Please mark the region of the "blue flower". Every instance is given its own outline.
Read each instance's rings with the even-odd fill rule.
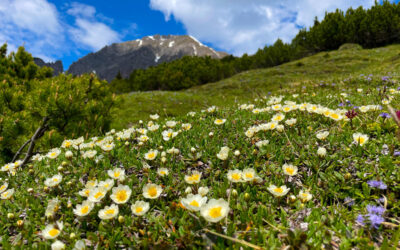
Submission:
[[[371,187],[376,188],[383,190],[387,189],[387,185],[381,181],[375,180],[371,180],[366,183]]]
[[[380,215],[374,214],[369,214],[369,219],[371,223],[371,227],[373,227],[377,229],[382,222],[384,222],[384,218]]]
[[[383,215],[384,211],[385,213],[385,208],[381,206],[367,205],[367,210],[369,215],[374,215],[372,214],[379,215]]]
[[[384,112],[378,115],[381,117],[384,118],[390,118],[391,117],[390,114]]]
[[[364,223],[365,220],[363,216],[364,215],[359,214],[357,217],[356,222],[357,222],[363,226],[365,226],[365,221]]]
[[[355,204],[354,200],[352,198],[348,197],[347,196],[344,200],[344,204],[351,207],[352,206]]]

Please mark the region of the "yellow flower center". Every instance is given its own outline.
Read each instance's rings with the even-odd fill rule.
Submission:
[[[157,194],[157,188],[155,187],[151,187],[148,189],[148,193],[150,197],[155,197]]]
[[[246,178],[253,178],[253,174],[251,173],[247,173],[245,174]]]
[[[6,185],[2,185],[0,188],[0,191],[4,190],[6,187]]]
[[[118,201],[124,201],[128,198],[127,191],[125,190],[121,190],[117,192],[116,197]]]
[[[188,204],[192,205],[191,206],[199,207],[199,203],[195,200],[194,200]]]
[[[52,157],[56,156],[56,154],[57,153],[53,152],[50,154]]]
[[[211,208],[209,212],[209,216],[213,218],[217,218],[221,216],[222,215],[221,213],[222,207],[213,207],[215,208]]]
[[[81,208],[81,212],[82,214],[86,214],[89,210],[89,208],[87,205]]]
[[[290,111],[290,109],[291,108],[288,107],[284,108],[284,111]]]
[[[271,124],[270,128],[271,126],[271,129],[275,128],[275,124]]]
[[[301,195],[303,198],[307,198],[308,194],[307,193],[303,193]]]
[[[288,167],[287,169],[286,167],[286,172],[290,174],[291,175],[293,175],[294,171],[294,169],[290,167]]]
[[[8,196],[8,192],[4,192],[2,195],[3,197],[7,197]]]
[[[90,190],[88,189],[83,192],[86,194],[84,195],[89,196],[90,192]]]
[[[330,115],[330,111],[326,111],[325,110],[324,115],[329,116]],[[333,116],[333,115],[332,114],[332,116]]]
[[[365,142],[365,138],[361,137],[360,136],[357,140],[357,141],[359,144],[363,144]]]
[[[51,237],[54,237],[58,235],[59,234],[59,230],[54,228],[52,229],[48,232]]]
[[[54,183],[55,182],[58,182],[58,179],[57,178],[53,178]]]
[[[241,176],[242,175],[238,173],[234,173],[231,175],[232,179],[236,180],[240,180]]]
[[[97,199],[99,198],[104,194],[102,192],[98,192],[93,196]]]
[[[222,123],[222,120],[218,119],[215,121],[218,123]]]
[[[199,174],[195,174],[193,175],[189,178],[193,181],[198,181],[200,179],[200,175]]]
[[[118,171],[116,172],[114,172],[114,177],[118,178],[120,176],[120,172]]]
[[[278,187],[274,189],[274,192],[279,193],[283,193],[283,189],[280,187]]]
[[[160,171],[161,176],[162,175],[165,175],[167,173],[164,171]]]
[[[337,114],[331,114],[331,117],[334,119],[338,119],[339,117],[339,115]]]
[[[148,158],[150,158],[150,159],[155,157],[155,153],[153,152],[152,152],[148,154]]]
[[[116,212],[115,211],[114,209],[109,209],[105,211],[105,214],[108,215],[112,215]]]
[[[71,143],[67,141],[65,144],[65,147],[67,147],[71,146]]]
[[[172,137],[173,133],[172,135],[172,132],[170,132],[166,135],[169,137]]]
[[[141,207],[136,207],[135,212],[138,213],[142,212],[143,210],[143,208]]]

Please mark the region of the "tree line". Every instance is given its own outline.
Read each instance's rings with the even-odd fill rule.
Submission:
[[[385,0],[380,3],[376,1],[374,6],[368,9],[361,7],[356,9],[350,8],[345,12],[338,9],[334,12],[326,13],[324,18],[320,22],[316,17],[311,27],[301,29],[290,44],[278,39],[274,44],[260,49],[253,55],[244,54],[240,57],[228,56],[222,59],[213,59],[209,57],[196,57],[186,56],[180,59],[145,69],[134,70],[126,80],[119,75],[109,84],[115,93],[121,93],[135,91],[162,90],[180,90],[207,83],[221,80],[246,70],[271,67],[278,65],[323,51],[335,50],[345,43],[356,43],[365,48],[372,48],[400,42],[400,3],[396,4]]]

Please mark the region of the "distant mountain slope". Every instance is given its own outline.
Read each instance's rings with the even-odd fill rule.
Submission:
[[[55,62],[51,62],[47,63],[45,62],[40,58],[35,57],[34,59],[34,63],[40,67],[46,66],[52,68],[54,70],[53,73],[54,76],[58,75],[64,71],[62,62],[59,60]]]
[[[157,35],[153,36],[149,36],[137,40],[120,43],[115,43],[102,49],[97,52],[89,54],[75,62],[69,67],[68,72],[77,75],[88,73],[95,71],[100,78],[110,81],[120,72],[123,77],[127,78],[134,69],[142,69],[165,62],[169,62],[180,58],[187,55],[192,56],[209,56],[213,58],[221,58],[229,54],[222,52],[218,52],[209,47],[204,45],[193,37],[185,35],[184,36],[170,35],[162,36]]]

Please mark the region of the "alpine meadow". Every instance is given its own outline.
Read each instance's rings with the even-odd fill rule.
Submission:
[[[226,4],[224,11],[232,14],[232,19],[211,15],[206,17],[222,23],[225,30],[234,18],[238,38],[245,33],[246,22],[256,25],[259,21],[248,12],[250,7],[267,16],[291,11],[291,6],[302,6],[304,1],[282,1],[278,7],[260,4],[259,0],[230,2],[197,1],[188,16],[182,14],[193,1],[150,0],[128,5],[153,16],[151,25],[138,22],[129,29],[119,29],[120,20],[128,19],[121,8],[110,6],[104,8],[103,0],[91,5],[76,2],[52,0],[8,0],[0,4],[0,117],[0,249],[399,249],[400,242],[400,3],[396,1],[376,1],[365,5],[358,1],[337,1],[324,8],[322,17],[307,16],[311,26],[299,25],[301,13],[317,15],[321,12],[297,12],[295,19],[276,19],[286,25],[292,21],[296,31],[289,40],[265,29],[264,47],[249,53],[237,53],[229,40],[224,48],[216,45],[222,38],[196,37],[196,13]],[[48,41],[52,28],[42,34],[38,26],[23,23],[24,17],[35,18],[52,12],[65,33],[55,33],[64,43],[53,48],[53,43],[61,40]],[[73,62],[66,71],[62,66],[72,58]],[[51,62],[55,52],[63,61]],[[209,35],[219,35],[210,26]],[[236,5],[244,9],[237,15]],[[266,39],[274,34],[274,43]]]

